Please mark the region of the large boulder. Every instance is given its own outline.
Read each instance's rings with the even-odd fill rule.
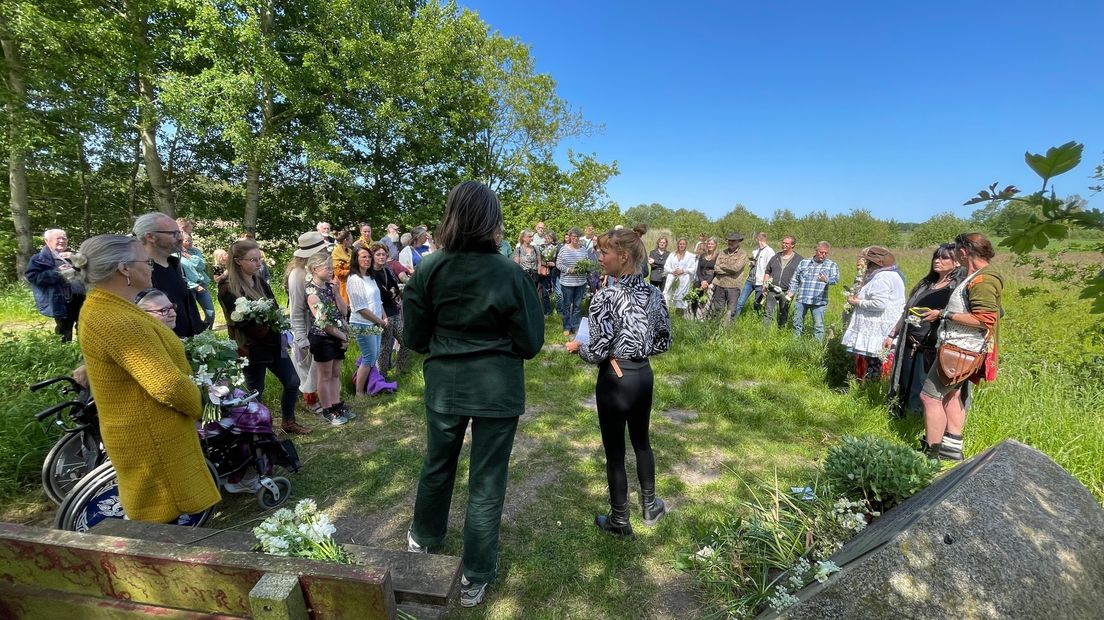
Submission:
[[[831,559],[842,568],[824,584],[815,583],[798,593],[799,603],[781,615],[789,619],[913,618],[1054,619],[1104,618],[1104,510],[1085,487],[1040,451],[1010,439],[956,467],[920,493],[888,512],[845,546]]]

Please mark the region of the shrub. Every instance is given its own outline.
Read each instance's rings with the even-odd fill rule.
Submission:
[[[77,364],[79,350],[76,343],[62,343],[54,333],[46,331],[0,332],[0,359],[4,360],[5,370],[0,373],[0,401],[5,402],[0,412],[0,498],[7,498],[14,494],[20,486],[35,483],[46,452],[57,438],[57,433],[32,417],[35,413],[59,401],[58,392],[49,388],[37,393],[31,393],[27,387],[34,382],[60,374],[68,374]]]
[[[919,225],[912,233],[908,241],[908,245],[913,248],[922,248],[933,249],[940,244],[950,242],[958,235],[971,229],[971,223],[966,220],[957,217],[951,213],[942,213],[931,218]]]
[[[861,437],[844,437],[841,443],[829,448],[824,464],[825,477],[835,491],[853,499],[864,499],[872,506],[884,510],[896,505],[930,484],[939,467],[937,462],[929,460],[919,452],[879,437],[865,435]]]

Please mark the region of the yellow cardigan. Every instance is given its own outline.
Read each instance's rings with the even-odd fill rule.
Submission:
[[[100,429],[107,453],[118,473],[120,499],[128,517],[133,520],[168,522],[176,519],[180,514],[200,512],[220,501],[219,491],[207,467],[195,427],[202,414],[200,391],[190,378],[191,372],[181,341],[172,331],[130,302],[112,293],[94,288],[88,295],[82,311],[79,338],[93,395],[98,409]]]

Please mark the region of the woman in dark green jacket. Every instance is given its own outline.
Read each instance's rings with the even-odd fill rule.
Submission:
[[[468,506],[465,521],[461,604],[467,608],[481,603],[486,587],[496,577],[501,517],[514,434],[525,402],[524,360],[533,358],[544,344],[543,312],[531,282],[518,265],[497,252],[503,224],[499,200],[492,190],[472,180],[453,187],[448,197],[442,222],[435,236],[440,250],[426,255],[403,292],[404,340],[411,349],[426,355],[424,362],[427,448],[418,486],[413,522],[408,535],[408,551],[425,552],[440,545],[445,538],[458,458],[469,421],[472,427]]]

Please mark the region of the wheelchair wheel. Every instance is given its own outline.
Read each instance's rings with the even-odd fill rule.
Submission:
[[[282,477],[273,477],[269,479],[277,488],[277,493],[263,484],[257,494],[257,499],[259,504],[262,508],[269,509],[277,507],[286,502],[290,495],[291,485],[290,481],[286,478]]]
[[[41,475],[44,491],[53,502],[60,505],[64,499],[80,480],[104,460],[105,456],[98,446],[85,445],[92,439],[83,432],[66,434],[49,452],[43,464]]]
[[[109,518],[125,519],[125,513],[119,499],[117,474],[112,464],[108,461],[96,468],[77,484],[62,504],[55,520],[55,528],[69,531],[86,532],[102,521]],[[202,527],[215,511],[213,506],[201,512],[182,516],[174,524],[192,527]],[[217,475],[212,464],[208,460],[207,464],[213,478],[217,480]]]

